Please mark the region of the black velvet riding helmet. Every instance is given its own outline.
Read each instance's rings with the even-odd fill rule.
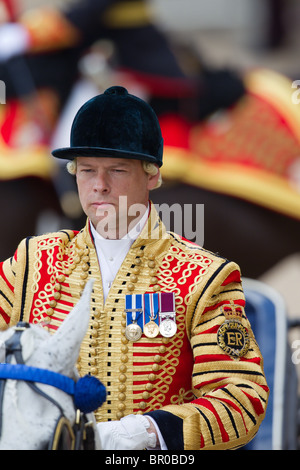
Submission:
[[[68,159],[72,160],[76,157],[110,157],[135,159],[148,161],[162,166],[163,142],[159,121],[151,106],[141,99],[128,93],[125,88],[118,86],[108,88],[103,94],[96,96],[88,101],[80,108],[75,117],[71,128],[70,147],[53,150],[52,155],[58,158]]]

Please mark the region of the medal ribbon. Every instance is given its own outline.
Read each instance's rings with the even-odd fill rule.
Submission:
[[[160,300],[160,325],[159,327],[161,335],[165,337],[171,337],[175,335],[177,330],[176,321],[175,301],[175,297],[174,293],[161,293]]]
[[[164,317],[164,313],[174,315],[175,317],[175,298],[174,293],[160,293],[160,312],[162,317],[163,315]],[[169,315],[165,315],[166,316],[171,316]]]
[[[143,331],[143,318],[142,314],[144,309],[143,306],[143,295],[141,294],[133,294],[135,295],[126,294],[125,299],[126,322],[127,326],[128,325],[132,323],[137,323],[141,328]]]
[[[145,325],[150,321],[154,321],[159,326],[164,319],[171,317],[171,319],[175,321],[176,312],[175,309],[175,298],[174,293],[148,293],[144,294],[126,294],[125,299],[126,324],[137,323],[143,331]]]
[[[159,294],[157,293],[147,293],[149,294],[144,294],[144,324],[148,323],[150,321],[154,321],[158,326],[159,324]]]

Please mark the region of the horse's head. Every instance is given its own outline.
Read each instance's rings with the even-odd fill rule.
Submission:
[[[0,421],[1,430],[0,443],[0,449],[47,449],[58,421],[73,425],[78,415],[78,406],[76,402],[82,403],[82,393],[78,392],[79,384],[84,390],[84,395],[86,390],[95,387],[95,396],[92,396],[91,402],[99,400],[98,407],[103,401],[103,386],[97,382],[81,385],[87,379],[95,379],[89,376],[78,380],[75,367],[81,344],[89,323],[89,308],[92,285],[88,283],[80,300],[55,334],[51,335],[39,326],[19,324],[15,327],[0,333],[0,403],[2,415]],[[92,403],[87,403],[87,408],[95,409]]]

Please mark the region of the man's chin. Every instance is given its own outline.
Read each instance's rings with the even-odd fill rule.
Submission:
[[[121,238],[126,235],[128,227],[128,222],[126,217],[124,220],[118,220],[114,217],[105,216],[107,217],[97,218],[94,226],[97,232],[104,238],[114,239]]]

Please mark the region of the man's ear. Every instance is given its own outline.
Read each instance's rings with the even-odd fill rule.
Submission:
[[[155,175],[147,174],[148,178],[148,190],[151,190],[155,188],[157,184],[160,177],[160,171],[158,166],[156,164],[155,167],[156,165],[158,170],[157,173]]]

